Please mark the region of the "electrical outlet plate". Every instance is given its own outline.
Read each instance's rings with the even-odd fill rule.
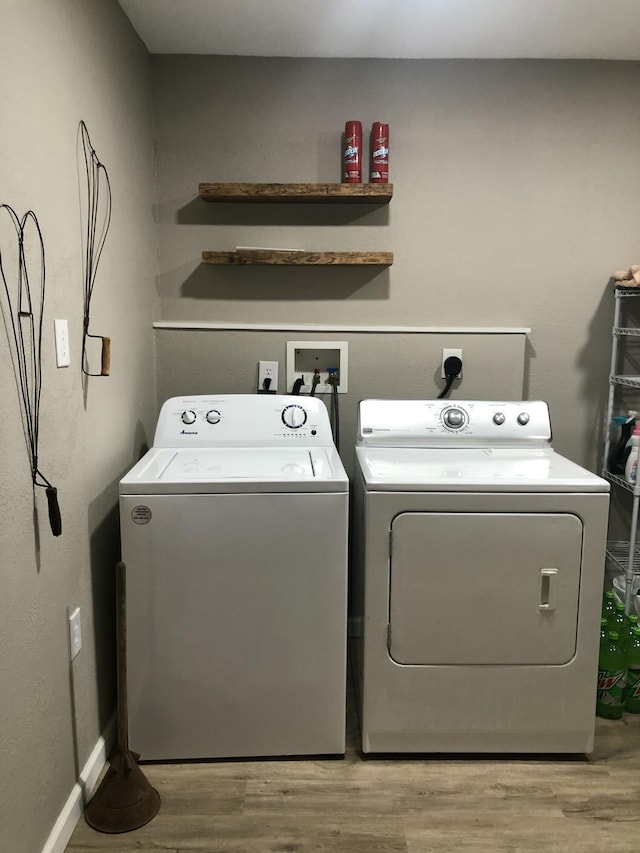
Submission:
[[[258,368],[257,391],[264,391],[264,384],[267,379],[271,380],[268,389],[270,392],[277,393],[278,389],[279,362],[275,361],[261,361],[258,362]]]
[[[441,378],[445,379],[446,375],[444,367],[444,364],[447,358],[454,356],[458,357],[463,362],[462,353],[462,349],[444,348],[442,350],[441,373]],[[463,371],[462,368],[458,377],[457,376],[457,381],[461,380],[463,375]]]
[[[78,606],[69,617],[69,632],[70,654],[70,660],[73,661],[82,648],[82,640],[80,616],[80,609]]]
[[[295,382],[302,375],[305,381],[300,393],[310,393],[314,372],[317,368],[320,373],[320,382],[315,389],[317,394],[332,394],[332,385],[328,384],[328,368],[334,368],[338,370],[339,377],[338,392],[342,394],[348,392],[348,341],[288,341],[286,345],[286,384],[287,392],[291,391]]]

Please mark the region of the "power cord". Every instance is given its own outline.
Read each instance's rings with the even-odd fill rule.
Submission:
[[[446,383],[444,388],[437,398],[440,399],[447,397],[454,381],[460,375],[462,368],[462,362],[460,358],[456,356],[449,356],[444,362],[444,367]]]
[[[327,382],[332,388],[332,422],[334,439],[334,443],[338,452],[340,448],[339,404],[338,390],[339,380],[339,371],[335,368],[329,368]]]
[[[310,396],[315,396],[316,390],[321,378],[319,369],[315,368],[310,392]]]

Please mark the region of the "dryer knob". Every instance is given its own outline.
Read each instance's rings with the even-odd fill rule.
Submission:
[[[524,412],[522,412],[517,416],[517,420],[519,424],[524,426],[525,425],[529,423],[530,417],[528,413]]]
[[[207,412],[206,417],[207,422],[211,424],[215,424],[219,423],[221,419],[221,413],[217,410],[211,410]]]
[[[459,429],[464,426],[465,420],[465,416],[462,410],[455,408],[451,408],[444,412],[443,418],[445,425],[451,429]]]
[[[501,412],[496,412],[493,417],[493,422],[497,425],[501,426],[500,425],[504,424],[505,420],[505,415]]]
[[[297,429],[301,427],[306,423],[307,417],[307,412],[303,407],[297,404],[291,404],[284,408],[281,414],[281,418],[286,427],[293,429]]]
[[[196,420],[196,413],[191,410],[187,410],[182,412],[181,419],[184,424],[189,425],[193,424]]]

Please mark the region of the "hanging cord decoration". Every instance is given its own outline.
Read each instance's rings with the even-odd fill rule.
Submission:
[[[40,404],[42,380],[42,333],[46,280],[45,253],[43,238],[35,212],[29,210],[21,219],[10,205],[2,204],[0,208],[0,213],[8,215],[16,234],[17,242],[17,294],[12,292],[0,247],[0,270],[6,303],[3,307],[6,328],[13,359],[21,406],[21,412],[30,458],[33,486],[46,489],[50,527],[54,536],[61,536],[62,524],[56,489],[40,470],[38,453]],[[40,287],[37,300],[32,298],[25,245],[25,236],[29,225],[33,226],[40,255]]]
[[[97,270],[108,232],[111,218],[111,190],[107,169],[100,161],[91,143],[86,124],[81,120],[79,128],[84,156],[87,184],[87,211],[85,239],[83,337],[82,350],[82,371],[87,376],[110,376],[110,338],[89,332],[91,301]],[[91,372],[88,367],[87,342],[88,338],[102,340],[101,369],[99,373]],[[103,212],[100,214],[102,178],[106,189],[106,198]]]

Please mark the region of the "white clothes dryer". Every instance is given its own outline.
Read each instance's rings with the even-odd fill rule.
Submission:
[[[122,557],[126,565],[129,732],[131,745],[145,760],[343,754],[345,750],[346,639],[348,479],[334,445],[326,406],[317,398],[270,395],[211,395],[173,398],[163,403],[152,448],[120,482]]]
[[[356,680],[363,752],[589,753],[593,747],[600,614],[603,583],[609,492],[607,482],[553,451],[548,407],[544,402],[414,401],[364,400],[359,406],[354,493],[354,563],[353,606],[356,627]]]

